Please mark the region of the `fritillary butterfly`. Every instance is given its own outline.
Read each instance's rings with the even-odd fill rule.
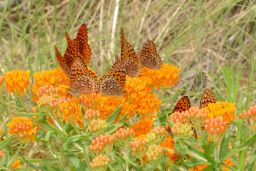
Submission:
[[[142,66],[153,69],[160,69],[162,64],[162,62],[161,58],[158,53],[154,42],[150,40],[148,40],[144,45],[141,51],[140,56],[140,62]]]
[[[65,32],[65,37],[67,41],[68,45],[64,55],[64,57],[63,58],[57,47],[55,45],[55,54],[58,62],[60,66],[64,71],[67,75],[70,75],[70,70],[72,65],[74,61],[74,58],[78,52],[80,53],[79,58],[80,58],[85,62],[83,63],[88,64],[90,60],[90,58],[91,50],[89,45],[88,42],[87,28],[85,24],[82,24],[79,29],[76,38],[73,40],[71,39],[67,32]],[[77,47],[78,45],[77,52],[74,51],[76,45]]]
[[[189,98],[187,97],[189,96],[184,96],[180,99],[179,99],[174,108],[172,112],[172,113],[177,112],[182,112],[187,110],[191,107]]]
[[[122,28],[120,32],[121,46],[121,60],[126,71],[128,76],[134,77],[140,75],[141,68],[139,59],[136,53],[136,52],[129,42],[126,40],[125,35],[123,31],[123,29]]]
[[[114,64],[109,71],[102,77],[100,78],[99,89],[101,94],[105,96],[116,96],[123,95],[126,91],[124,90],[125,86],[126,78],[126,70],[122,67],[119,64],[120,61],[117,61],[115,66]]]
[[[217,102],[216,101],[216,98],[212,90],[207,88],[208,89],[205,89],[201,97],[200,104],[200,108],[203,108],[208,106],[208,104],[213,103]]]
[[[74,62],[72,66],[71,65],[70,84],[70,88],[69,92],[74,95],[85,94],[93,93],[97,93],[99,90],[99,84],[97,75],[88,69],[86,65],[82,59],[78,57],[76,57]]]

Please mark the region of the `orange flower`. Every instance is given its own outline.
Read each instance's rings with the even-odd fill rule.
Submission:
[[[92,168],[96,169],[96,168],[98,169],[103,168],[109,164],[110,159],[107,155],[101,154],[98,155],[92,159],[92,162],[90,164]]]
[[[244,119],[251,119],[255,121],[256,123],[256,106],[251,106],[253,107],[250,107],[248,111],[244,111],[240,114],[240,118],[242,119],[246,118]]]
[[[11,169],[14,169],[21,168],[21,161],[20,160],[16,160],[12,162],[14,163],[11,164]]]
[[[188,169],[190,170],[188,171],[202,171],[209,166],[207,164],[203,164],[196,167]]]
[[[70,100],[70,101],[59,104],[59,106],[60,116],[66,121],[72,123],[76,122],[81,126],[79,127],[83,127],[82,116],[81,109],[80,111],[80,106],[78,102],[78,99],[73,98],[73,99]]]
[[[29,78],[30,72],[28,71],[23,71],[13,70],[15,71],[10,71],[5,73],[5,77],[6,86],[6,90],[11,93],[17,93],[19,95],[23,95],[26,90],[28,89],[29,85]]]
[[[224,121],[222,117],[216,117],[218,118],[207,119],[204,124],[204,129],[209,133],[212,135],[216,134],[217,135],[223,134],[226,128],[227,124],[228,123]]]
[[[146,151],[146,156],[148,161],[155,160],[161,156],[163,152],[163,148],[159,145],[155,144],[153,144],[149,146],[147,152]]]
[[[113,135],[113,136],[115,140],[119,140],[120,141],[128,138],[134,135],[134,133],[133,129],[129,128],[119,128]]]
[[[32,89],[33,95],[33,100],[36,101],[37,101],[39,96],[38,93],[40,87],[47,86],[51,86],[49,85],[56,87],[60,87],[58,86],[65,88],[60,91],[64,91],[65,92],[61,92],[65,94],[67,92],[66,88],[68,84],[69,86],[69,80],[65,74],[64,72],[63,72],[59,69],[54,69],[56,70],[51,70],[38,72],[34,74],[35,83],[34,84]]]
[[[170,150],[168,151],[166,151],[166,155],[170,160],[174,161],[178,159],[178,157],[176,153],[172,152],[174,148],[174,141],[172,137],[170,136],[167,137],[167,138],[162,141],[161,146],[165,148],[166,150]]]
[[[24,117],[15,117],[8,123],[9,133],[9,134],[14,135],[15,135],[21,139],[24,140],[29,141],[33,141],[37,133],[38,126],[33,127],[33,123],[31,119],[32,118]]]
[[[92,140],[92,141],[89,147],[90,151],[95,151],[100,152],[105,149],[107,149],[107,147],[113,143],[114,137],[111,135],[100,135],[100,136]]]
[[[220,102],[212,103],[211,103],[206,107],[204,109],[208,116],[208,118],[214,118],[220,116],[222,116],[227,123],[229,123],[234,120],[234,117],[235,107],[234,103],[227,102],[223,102],[219,101]]]
[[[141,155],[139,156],[143,155],[144,151],[145,153],[146,148],[146,144],[147,142],[145,140],[141,139],[135,139],[134,141],[130,142],[131,150],[132,148],[132,153],[135,155]]]
[[[179,77],[180,69],[177,67],[173,65],[169,64],[163,64],[159,70],[154,70],[146,68],[143,68],[141,71],[141,76],[143,77],[147,77],[152,79],[153,87],[156,88],[171,86],[175,86],[177,83],[179,79]]]
[[[142,119],[140,120],[136,123],[131,126],[131,127],[134,131],[136,136],[138,136],[149,133],[150,132],[152,128],[154,123],[153,120],[149,119]]]

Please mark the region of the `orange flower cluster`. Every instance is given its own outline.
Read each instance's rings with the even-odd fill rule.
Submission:
[[[85,120],[90,120],[96,118],[98,118],[100,116],[100,112],[98,111],[96,111],[92,109],[88,109],[85,113],[84,116]]]
[[[147,151],[146,154],[147,160],[149,160],[149,161],[158,159],[162,154],[163,153],[163,149],[160,145],[154,144],[153,144],[149,146]]]
[[[77,99],[74,98],[69,101],[59,104],[59,111],[61,118],[62,118],[66,121],[70,123],[75,123],[75,122],[79,124],[81,128],[82,126],[83,128],[82,115],[79,104]]]
[[[136,123],[132,125],[131,126],[131,127],[134,131],[136,136],[138,136],[149,133],[153,127],[154,122],[153,121],[152,119],[142,119],[140,120]]]
[[[197,107],[191,107],[190,109],[183,112],[175,112],[169,116],[169,118],[173,123],[184,122],[190,122],[192,120],[196,122],[197,120],[201,121],[207,118],[207,114],[205,113],[204,109],[200,109]]]
[[[29,80],[30,72],[28,71],[22,71],[14,70],[12,71],[6,72],[4,77],[5,79],[6,86],[6,90],[11,93],[15,93],[19,95],[23,95],[26,90],[28,89],[29,85]]]
[[[37,102],[40,106],[45,105],[49,105],[51,107],[55,107],[62,103],[70,101],[70,98],[68,97],[67,96],[66,90],[67,86],[63,86],[55,87],[51,85],[45,85],[47,86],[40,87],[37,93],[36,94],[37,97],[39,97]]]
[[[256,106],[251,106],[248,111],[244,111],[240,114],[240,118],[243,119],[250,119],[255,122],[256,122]]]
[[[123,140],[124,140],[134,135],[134,133],[133,129],[129,128],[119,128],[113,135],[113,136],[115,140],[120,140],[118,141]]]
[[[38,126],[33,126],[33,124],[32,119],[27,117],[13,117],[11,121],[8,123],[9,133],[9,134],[14,135],[15,135],[21,139],[22,140],[29,141],[33,141],[37,133]]]
[[[173,161],[177,160],[177,154],[173,152],[174,146],[174,141],[172,137],[170,136],[167,137],[167,138],[162,141],[161,146],[165,148],[166,150],[166,155],[169,159]]]
[[[92,162],[90,163],[91,167],[95,169],[99,169],[108,165],[110,161],[110,158],[106,155],[100,154],[98,155],[92,159]]]
[[[226,120],[225,122],[224,119],[221,117],[215,117],[217,118],[207,119],[204,124],[204,129],[209,133],[212,135],[218,135],[223,134],[226,128],[227,124]]]
[[[206,107],[204,109],[207,114],[208,118],[214,118],[219,116],[223,117],[224,121],[227,121],[225,122],[229,123],[234,120],[235,116],[234,117],[235,107],[234,103],[226,102],[218,101],[220,102],[212,103],[211,103]]]
[[[188,169],[190,170],[188,171],[202,171],[209,166],[207,164],[203,164],[196,167]],[[229,166],[233,166],[234,164],[232,160],[228,159],[226,160],[224,160],[223,163]],[[228,167],[224,166],[223,166],[220,168],[224,171],[231,171]]]
[[[51,85],[55,87],[61,87],[69,85],[69,80],[65,74],[64,72],[59,69],[54,69],[56,70],[50,70],[46,71],[36,72],[34,75],[35,82],[32,89],[33,95],[33,100],[36,101],[38,100],[39,96],[38,97],[38,92],[40,87],[47,86]]]
[[[152,133],[154,133],[158,135],[166,135],[167,134],[166,129],[162,126],[157,126],[159,127],[155,127],[152,129]]]
[[[112,135],[100,135],[100,136],[92,140],[92,141],[89,147],[90,151],[95,151],[100,152],[105,149],[107,148],[107,146],[112,144],[114,139]]]
[[[89,122],[88,129],[89,131],[94,132],[105,129],[108,125],[106,121],[102,119],[93,119]]]
[[[145,140],[141,139],[135,139],[134,141],[130,142],[130,144],[132,151],[133,154],[144,153],[144,152],[146,149],[145,145],[147,142]]]
[[[188,123],[184,123],[178,122],[179,123],[175,123],[171,130],[172,130],[172,133],[176,136],[190,137],[193,136],[192,125]]]
[[[10,167],[12,169],[16,169],[21,168],[21,161],[20,160],[17,160],[13,161]]]
[[[154,88],[157,88],[171,86],[175,86],[177,83],[179,79],[179,77],[180,69],[177,67],[173,65],[169,64],[163,64],[159,70],[154,70],[146,68],[143,68],[141,71],[141,76],[143,77],[147,77],[152,79],[152,83]]]

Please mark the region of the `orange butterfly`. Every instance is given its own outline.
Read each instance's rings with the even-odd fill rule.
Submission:
[[[78,49],[80,54],[79,57],[83,60],[85,64],[88,64],[90,59],[91,50],[89,45],[88,42],[87,28],[85,24],[82,24],[79,29],[76,37],[73,41],[67,33],[65,33],[65,37],[67,41],[68,45],[64,55],[63,57],[60,52],[56,46],[55,47],[55,54],[58,62],[60,66],[63,70],[69,77],[70,74],[70,70],[72,65],[74,61],[74,57],[75,55],[73,51],[75,45],[73,44],[78,44]]]
[[[205,89],[201,97],[200,104],[200,108],[203,108],[208,106],[208,104],[213,103],[217,102],[216,101],[216,98],[214,94],[211,89],[207,89],[209,88]]]
[[[156,49],[156,47],[153,41],[149,40],[144,44],[144,45],[141,51],[140,56],[140,62],[142,66],[153,69],[160,69],[162,64],[162,62],[161,58],[158,53]]]
[[[120,33],[121,45],[121,58],[122,64],[124,67],[126,71],[128,76],[134,77],[140,75],[141,68],[139,59],[136,53],[136,52],[129,42],[126,40],[125,35],[123,31],[123,29],[122,28]]]
[[[117,96],[125,94],[127,92],[123,89],[125,88],[126,76],[126,71],[120,64],[120,59],[117,59],[117,60],[111,68],[104,76],[100,78],[99,83],[99,90],[102,95],[109,96]]]
[[[78,47],[75,47],[75,50],[76,54],[74,57],[74,62],[71,67],[70,72],[70,87],[69,92],[74,95],[84,94],[95,93],[99,91],[99,84],[97,75],[88,69],[83,59],[78,51]]]
[[[187,110],[191,107],[189,98],[187,97],[189,96],[184,96],[180,99],[179,99],[174,108],[172,112],[172,113],[177,112],[182,112]]]

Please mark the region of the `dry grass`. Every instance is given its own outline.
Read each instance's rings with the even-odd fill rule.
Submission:
[[[177,64],[183,70],[180,83],[175,90],[171,89],[169,93],[176,96],[183,94],[189,94],[195,102],[204,87],[214,87],[220,99],[226,99],[239,102],[241,109],[247,107],[251,102],[256,100],[256,60],[255,56],[256,42],[256,18],[255,13],[256,5],[254,0],[211,0],[207,1],[193,0],[170,1],[166,0],[130,1],[119,0],[79,1],[40,0],[30,1],[20,1],[16,3],[6,0],[1,2],[0,35],[0,68],[2,73],[12,69],[30,69],[32,72],[57,66],[52,47],[56,44],[64,52],[66,45],[64,38],[64,31],[68,31],[73,37],[81,23],[87,23],[89,30],[89,39],[92,50],[92,59],[91,65],[100,75],[104,73],[116,56],[120,54],[119,39],[119,31],[122,26],[129,40],[138,52],[147,39],[154,39],[164,62]],[[237,75],[241,75],[241,79],[238,79]]]

